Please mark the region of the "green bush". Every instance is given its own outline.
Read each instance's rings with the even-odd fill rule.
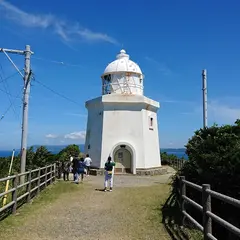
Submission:
[[[219,126],[215,124],[211,127],[198,130],[192,138],[188,142],[186,146],[186,152],[189,159],[178,173],[178,175],[182,175],[186,177],[186,180],[193,182],[200,185],[207,183],[211,185],[211,189],[221,193],[235,198],[240,199],[240,120],[237,120],[234,125],[229,125]],[[228,221],[232,222],[233,224],[238,225],[240,217],[240,210],[213,198],[212,199],[212,209],[214,213]],[[218,224],[213,223],[213,231],[217,239],[231,240],[236,239],[231,235],[229,237],[229,233]],[[187,189],[187,195],[197,202],[201,204],[201,195],[193,190]],[[189,208],[190,214],[194,215],[201,223],[201,215],[193,210]],[[173,184],[173,192],[176,194],[177,183],[176,178]]]

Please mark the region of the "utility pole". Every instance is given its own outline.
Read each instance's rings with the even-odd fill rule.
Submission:
[[[203,98],[203,126],[204,128],[207,127],[207,72],[205,68],[203,71],[202,69],[202,82]]]
[[[23,100],[22,124],[21,148],[21,173],[25,172],[26,168],[26,156],[27,144],[28,124],[28,113],[29,101],[30,87],[31,75],[30,62],[30,58],[33,53],[30,49],[30,45],[26,45],[26,46],[25,50],[18,50],[6,49],[0,48],[0,52],[2,52],[6,55],[9,60],[17,70],[21,76],[22,76],[24,81]],[[23,55],[25,56],[25,60],[24,75],[22,74],[12,60],[7,53],[18,54]],[[24,181],[24,177],[21,177],[21,183],[25,182]]]

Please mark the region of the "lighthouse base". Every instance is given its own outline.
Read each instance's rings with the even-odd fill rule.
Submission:
[[[150,176],[159,175],[163,175],[167,174],[167,168],[165,167],[160,167],[156,168],[142,169],[136,169],[136,174],[133,175],[144,176]],[[101,175],[99,176],[104,175],[105,170],[103,169],[91,169],[90,171],[90,175],[96,176]],[[120,173],[116,172],[115,175],[123,175],[128,173]]]

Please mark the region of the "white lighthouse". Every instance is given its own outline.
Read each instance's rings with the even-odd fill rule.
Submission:
[[[102,96],[85,102],[88,110],[88,116],[85,147],[85,152],[90,154],[93,164],[96,168],[103,169],[108,156],[112,157],[116,163],[115,173],[129,173],[138,174],[143,172],[156,171],[161,167],[160,151],[158,129],[157,112],[160,106],[158,102],[148,98],[143,95],[143,75],[139,66],[134,62],[129,59],[129,55],[123,50],[117,55],[117,59],[109,64],[102,75]]]

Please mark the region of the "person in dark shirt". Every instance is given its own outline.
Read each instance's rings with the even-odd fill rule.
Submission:
[[[78,162],[78,166],[77,170],[78,178],[77,182],[79,183],[79,176],[81,176],[81,182],[83,182],[84,174],[85,174],[85,170],[86,166],[84,162],[84,158],[83,157],[79,159],[81,160]]]
[[[110,183],[110,187],[109,191],[111,192],[113,188],[113,174],[115,163],[116,162],[112,161],[111,157],[109,155],[107,162],[105,164],[105,176],[104,189],[105,193],[107,191],[108,183],[109,181]]]
[[[65,161],[65,163],[64,161],[62,165],[63,177],[64,181],[67,181],[65,180],[69,181],[69,174],[71,170],[71,163],[69,161]]]
[[[72,168],[73,178],[76,183],[78,176],[77,175],[78,163],[79,161],[77,157],[74,157],[72,163]]]

